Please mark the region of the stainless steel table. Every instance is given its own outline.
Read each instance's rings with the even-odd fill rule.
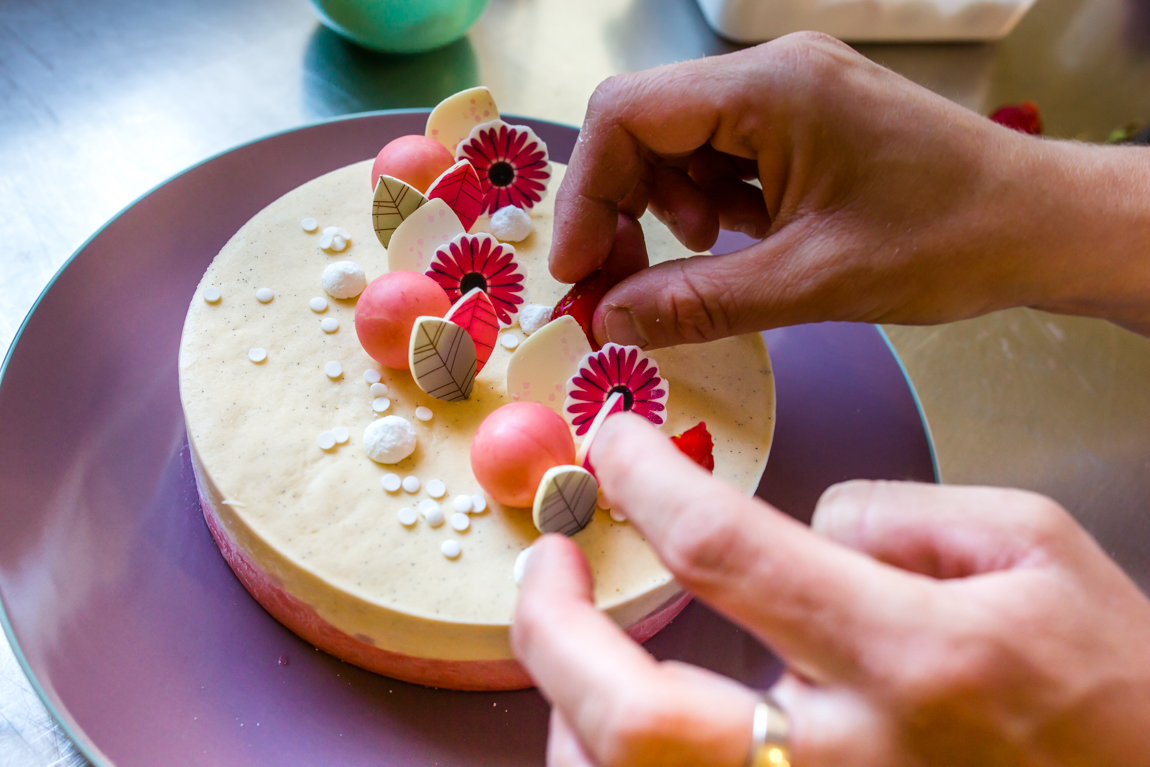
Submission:
[[[90,0],[0,1],[0,349],[6,349],[38,294],[66,258],[110,216],[180,169],[236,144],[324,117],[374,109],[431,105],[458,89],[481,83],[491,86],[503,110],[578,124],[596,83],[610,75],[733,49],[709,31],[692,0],[494,0],[466,39],[435,53],[405,58],[377,56],[357,49],[320,26],[304,0],[120,0],[112,4]],[[1150,342],[1106,323],[1018,310],[937,328],[887,328],[921,396],[936,443],[944,480],[1022,486],[1050,494],[1068,507],[1143,586],[1150,589],[1150,522],[1143,509],[1150,495]],[[1146,0],[1040,0],[1008,40],[986,45],[864,46],[862,52],[961,104],[985,113],[1001,102],[1029,99],[1040,103],[1050,135],[1099,141],[1121,123],[1150,120],[1150,3]],[[0,641],[0,766],[83,764],[47,718],[5,644]],[[61,374],[84,378],[61,360]]]

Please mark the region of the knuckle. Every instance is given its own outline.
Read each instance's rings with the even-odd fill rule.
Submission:
[[[715,513],[696,502],[687,501],[692,504],[690,509],[677,514],[666,533],[664,550],[661,554],[668,567],[684,585],[702,584],[714,581],[716,577],[725,572],[738,560],[744,543],[744,533],[730,521],[729,515]]]
[[[609,77],[598,84],[588,102],[588,115],[602,116],[610,113],[626,98],[626,94],[630,91],[630,75],[623,74]]]
[[[1072,516],[1060,505],[1049,497],[1027,491],[1011,491],[1016,496],[1009,502],[1020,516],[1020,523],[1029,536],[1030,543],[1034,548],[1053,553],[1064,551],[1075,537],[1079,529]]]
[[[677,264],[678,279],[670,281],[670,287],[659,297],[663,304],[661,314],[668,319],[671,329],[680,338],[689,342],[704,342],[730,334],[734,319],[733,302],[728,288],[695,270],[687,268],[687,258]]]
[[[602,759],[605,767],[633,767],[651,753],[654,745],[673,738],[676,730],[675,719],[662,705],[658,695],[645,700],[634,694],[625,694],[616,699],[603,742]]]

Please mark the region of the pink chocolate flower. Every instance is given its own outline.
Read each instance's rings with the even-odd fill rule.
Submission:
[[[668,396],[668,384],[660,376],[657,364],[637,347],[608,343],[600,351],[587,354],[580,361],[576,374],[568,381],[564,412],[575,428],[578,436],[584,435],[610,395],[617,392],[623,394],[623,409],[642,415],[658,426],[664,423],[665,404]]]
[[[475,126],[468,138],[458,144],[456,158],[469,160],[478,174],[483,194],[483,212],[490,214],[505,206],[511,205],[528,210],[542,200],[551,174],[546,144],[528,127],[508,124],[499,119]]]

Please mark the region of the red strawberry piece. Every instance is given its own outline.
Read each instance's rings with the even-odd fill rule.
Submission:
[[[1043,131],[1042,121],[1037,105],[1032,102],[1027,101],[1019,104],[1010,104],[1001,106],[990,115],[989,119],[1011,129],[1032,135],[1041,135]]]
[[[705,422],[700,422],[695,426],[679,435],[673,436],[672,441],[678,449],[702,467],[713,473],[715,464],[713,454],[713,439],[706,427]]]
[[[572,316],[581,326],[593,350],[599,351],[601,347],[594,338],[591,323],[596,307],[606,294],[619,280],[603,270],[597,270],[575,284],[557,303],[551,316],[551,321],[565,315]]]

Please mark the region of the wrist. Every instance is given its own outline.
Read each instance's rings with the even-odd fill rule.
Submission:
[[[1035,174],[1026,174],[1033,186],[1020,192],[1012,217],[1025,236],[1017,257],[1019,279],[1014,304],[1052,311],[1107,319],[1140,332],[1150,330],[1150,151],[1137,147],[1098,146],[1071,142],[1025,140]]]

